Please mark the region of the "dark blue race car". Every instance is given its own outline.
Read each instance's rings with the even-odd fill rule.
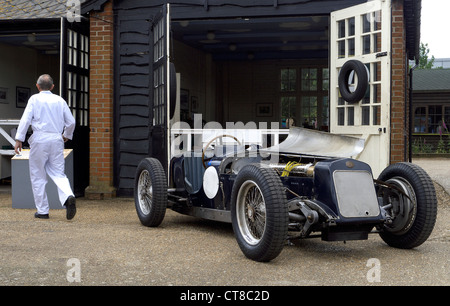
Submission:
[[[168,207],[177,212],[207,219],[231,223],[238,243],[242,251],[247,257],[256,261],[270,261],[279,255],[288,239],[318,237],[326,241],[366,240],[369,233],[378,233],[387,244],[394,247],[407,249],[417,247],[427,240],[434,227],[437,211],[437,199],[432,181],[424,170],[412,163],[396,163],[384,169],[377,179],[373,178],[371,167],[365,163],[349,157],[358,155],[363,149],[365,143],[359,139],[292,127],[286,140],[276,146],[270,147],[230,145],[211,147],[211,141],[200,152],[188,151],[172,158],[167,173],[157,159],[147,158],[141,161],[136,171],[134,200],[138,216],[143,225],[153,227],[160,225]],[[220,137],[234,137],[223,133]]]

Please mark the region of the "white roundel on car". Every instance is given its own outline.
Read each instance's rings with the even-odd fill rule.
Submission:
[[[213,199],[216,195],[218,191],[219,187],[219,178],[217,172],[217,171],[213,166],[209,166],[206,170],[203,177],[203,188],[206,195],[209,199]]]

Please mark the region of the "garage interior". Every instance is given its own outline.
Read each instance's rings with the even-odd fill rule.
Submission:
[[[265,122],[269,123],[277,122],[280,128],[288,128],[292,126],[302,126],[327,131],[329,123],[328,96],[329,79],[328,73],[329,25],[329,16],[316,16],[256,18],[211,19],[195,20],[171,20],[171,60],[175,63],[176,71],[181,74],[180,94],[181,106],[180,121],[191,123],[194,113],[200,113],[204,122],[215,121],[225,126],[226,122]]]
[[[2,20],[0,34],[0,71],[8,72],[0,75],[0,92],[6,92],[5,99],[0,99],[0,120],[19,121],[23,113],[29,97],[38,92],[35,84],[38,77],[43,74],[50,74],[54,80],[55,86],[52,92],[63,97],[68,103],[77,122],[74,139],[66,144],[66,149],[85,148],[89,148],[88,137],[89,130],[88,121],[88,65],[88,52],[89,44],[87,36],[77,32],[86,27],[85,22],[69,27],[66,21],[62,22],[61,18],[43,18],[41,19],[30,19]],[[0,137],[0,148],[6,154],[0,154],[0,179],[11,177],[11,158],[13,154],[12,145],[5,137]],[[74,182],[76,195],[82,195],[88,182],[88,167],[77,167]],[[76,164],[87,164],[88,152],[84,150],[74,150],[74,159]],[[15,136],[12,130],[18,127],[14,125],[3,125],[4,130],[11,136]],[[28,147],[27,138],[24,147]],[[31,127],[28,135],[31,135]],[[61,53],[61,49],[66,51]]]
[[[17,126],[5,123],[13,120],[18,121],[21,117],[29,96],[38,92],[35,86],[37,77],[41,74],[48,73],[54,76],[56,83],[54,92],[59,93],[60,49],[60,22],[44,20],[34,21],[22,20],[20,21],[8,22],[4,21],[0,22],[1,29],[0,34],[0,71],[5,72],[0,74],[0,127],[10,136],[14,136]],[[11,175],[11,158],[14,153],[12,144],[4,137],[0,136],[0,179],[9,179]]]

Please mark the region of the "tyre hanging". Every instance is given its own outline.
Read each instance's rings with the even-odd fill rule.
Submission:
[[[365,95],[367,91],[369,80],[368,71],[365,65],[361,62],[357,60],[348,60],[342,67],[339,74],[338,81],[339,90],[342,97],[346,102],[351,103],[356,103],[360,101]],[[351,76],[353,77],[357,77],[358,81],[357,85],[355,90],[351,90],[350,87],[349,80]],[[352,71],[355,75],[352,76]]]

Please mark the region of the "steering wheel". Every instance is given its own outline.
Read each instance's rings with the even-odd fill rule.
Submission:
[[[205,169],[207,168],[205,162],[205,156],[206,150],[211,144],[211,143],[219,138],[227,137],[232,138],[240,145],[241,145],[241,142],[236,137],[231,135],[223,134],[224,135],[219,135],[210,140],[206,146],[202,149],[202,163]]]

